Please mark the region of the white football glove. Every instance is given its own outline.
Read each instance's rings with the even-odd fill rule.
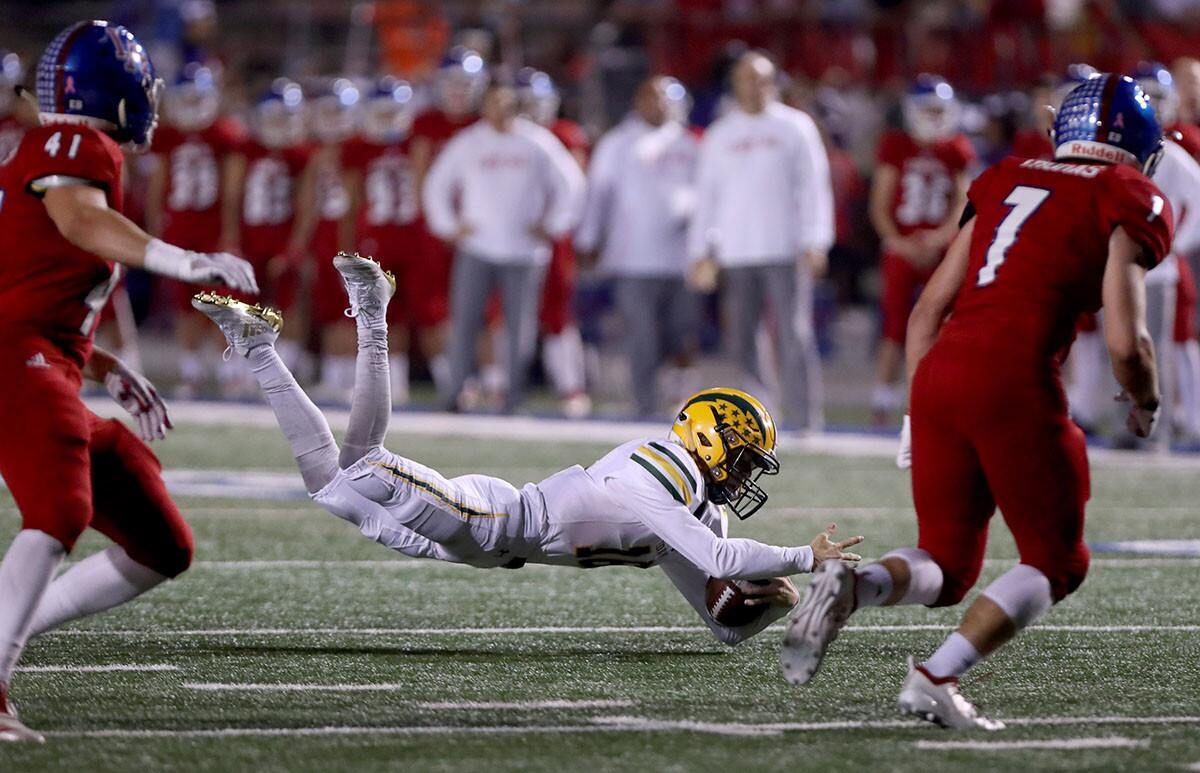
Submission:
[[[220,284],[237,291],[254,294],[259,292],[252,265],[248,262],[228,253],[202,253],[189,251],[154,239],[147,245],[143,259],[145,270],[194,284],[203,285]]]
[[[912,464],[911,443],[911,426],[910,415],[905,414],[903,418],[902,426],[899,437],[899,446],[896,457],[896,464],[899,469],[910,469]]]
[[[165,438],[167,430],[173,428],[166,405],[151,382],[143,376],[118,363],[104,378],[104,385],[109,393],[118,404],[135,418],[140,437],[147,442]]]

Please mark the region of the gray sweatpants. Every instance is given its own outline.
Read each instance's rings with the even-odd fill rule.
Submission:
[[[760,384],[765,381],[758,360],[755,336],[765,309],[770,308],[778,343],[778,357],[784,419],[799,429],[820,430],[823,424],[823,405],[821,363],[812,321],[813,307],[813,286],[811,273],[798,269],[794,261],[774,265],[722,268],[720,282],[725,347],[730,357],[738,362],[746,373]]]
[[[682,277],[626,276],[616,278],[614,285],[616,303],[624,324],[625,346],[630,366],[633,396],[639,417],[653,417],[658,409],[655,385],[657,369],[665,357],[684,353],[696,345],[698,302],[695,294],[688,290]]]
[[[444,408],[454,410],[465,382],[475,368],[478,338],[484,326],[486,305],[493,291],[500,291],[507,344],[506,362],[509,384],[504,406],[506,411],[512,411],[523,401],[527,375],[536,351],[540,295],[545,267],[528,263],[494,263],[459,250],[454,259],[450,290],[450,331],[448,345],[450,372],[445,392],[441,397]]]

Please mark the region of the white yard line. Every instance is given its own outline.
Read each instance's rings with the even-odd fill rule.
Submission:
[[[1032,740],[992,741],[969,740],[959,741],[932,741],[920,740],[913,743],[917,750],[963,750],[986,751],[1031,750],[1068,750],[1091,749],[1144,748],[1149,746],[1149,741],[1132,739],[1121,737],[1095,737],[1093,738],[1080,738]]]
[[[241,628],[132,630],[128,629],[63,629],[47,632],[42,636],[73,636],[169,638],[242,636],[249,637],[322,636],[494,636],[521,635],[576,635],[685,634],[708,632],[707,628],[699,626],[531,626],[525,627],[383,628]],[[1200,624],[1176,625],[1092,625],[1049,624],[1031,626],[1025,632],[1089,633],[1200,633]],[[856,633],[889,632],[948,631],[954,624],[940,624],[849,625],[843,630]],[[783,625],[775,624],[770,629],[779,630]]]
[[[553,699],[549,700],[518,702],[473,701],[450,701],[417,703],[416,708],[428,710],[522,710],[628,708],[634,706],[634,702],[626,700],[594,699],[574,700]]]
[[[111,729],[45,732],[49,738],[210,738],[338,736],[375,735],[379,736],[569,734],[604,732],[684,732],[733,736],[760,736],[796,732],[892,729],[903,729],[930,732],[929,726],[914,720],[846,721],[797,723],[767,723],[763,724],[708,722],[629,716],[594,717],[587,725],[525,725],[469,726],[445,725],[400,727],[343,726],[279,728],[244,727],[181,729]],[[1055,717],[1006,720],[1009,725],[1034,726],[1147,725],[1200,724],[1200,717],[1167,717]]]
[[[174,672],[179,670],[178,666],[163,664],[101,664],[97,665],[43,665],[21,666],[16,669],[20,672],[25,673],[98,673],[121,672]]]

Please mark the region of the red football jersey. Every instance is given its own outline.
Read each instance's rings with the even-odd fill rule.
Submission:
[[[424,138],[431,141],[434,155],[460,130],[478,121],[478,116],[473,114],[452,118],[439,109],[434,108],[423,112],[414,119],[411,131],[411,138]]]
[[[270,149],[253,140],[244,145],[243,152],[246,158],[246,169],[243,193],[241,237],[243,254],[250,260],[265,260],[282,254],[286,249],[292,226],[296,188],[312,153],[308,146],[300,145],[282,149]]]
[[[940,227],[948,217],[956,195],[956,179],[976,158],[968,139],[961,134],[928,146],[921,146],[905,132],[898,130],[888,130],[881,138],[877,154],[878,161],[896,168],[899,173],[899,182],[894,195],[892,211],[893,220],[902,234]]]
[[[1129,166],[1072,164],[1009,157],[984,172],[970,187],[969,200],[975,214],[968,272],[937,344],[963,343],[977,351],[1000,351],[1039,359],[1064,354],[1073,339],[1076,321],[1081,313],[1099,310],[1110,235],[1119,225],[1145,250],[1151,266],[1169,253],[1173,232],[1172,211],[1164,196],[1149,178]]]
[[[82,125],[53,124],[28,130],[14,154],[0,169],[0,233],[4,234],[5,249],[0,252],[0,327],[18,326],[48,337],[82,366],[90,354],[91,341],[101,311],[121,274],[114,264],[75,247],[62,236],[48,214],[38,192],[38,181],[57,176],[82,179],[105,191],[109,207],[120,210],[122,203],[121,183],[123,158],[119,146],[101,131]]]
[[[162,156],[167,173],[164,207],[163,240],[187,249],[208,252],[217,250],[221,229],[220,197],[222,192],[221,165],[227,156],[240,150],[246,138],[242,127],[231,118],[220,118],[210,126],[199,131],[184,132],[170,125],[160,126],[155,132],[151,151]]]
[[[17,147],[26,130],[12,115],[0,116],[0,162],[7,158]]]
[[[345,168],[359,171],[362,176],[362,202],[358,218],[359,235],[368,230],[381,227],[410,225],[417,220],[419,209],[406,143],[380,145],[362,138],[355,138],[346,144],[343,150],[342,163]]]
[[[1042,130],[1027,128],[1018,131],[1014,137],[1011,151],[1011,155],[1022,158],[1030,158],[1048,160],[1053,159],[1054,149],[1049,137]]]
[[[1168,132],[1178,132],[1180,136],[1178,143],[1185,149],[1200,163],[1200,126],[1192,124],[1176,123],[1168,128]]]

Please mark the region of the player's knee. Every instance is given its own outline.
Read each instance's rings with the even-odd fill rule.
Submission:
[[[148,550],[138,551],[142,555],[131,555],[134,560],[169,578],[174,578],[180,575],[190,567],[194,554],[194,541],[190,529],[184,524],[182,529],[174,530],[170,536]]]
[[[84,497],[77,501],[73,500],[62,503],[62,508],[49,517],[25,517],[21,528],[40,531],[61,542],[69,554],[91,520],[91,505]]]
[[[1080,587],[1086,577],[1090,563],[1090,552],[1084,543],[1080,542],[1075,547],[1061,555],[1053,562],[1053,566],[1048,568],[1038,567],[1049,578],[1053,600],[1057,603],[1072,593]]]
[[[932,607],[951,606],[960,603],[975,583],[977,576],[971,576],[965,572],[953,573],[944,571],[944,579],[941,592]]]

